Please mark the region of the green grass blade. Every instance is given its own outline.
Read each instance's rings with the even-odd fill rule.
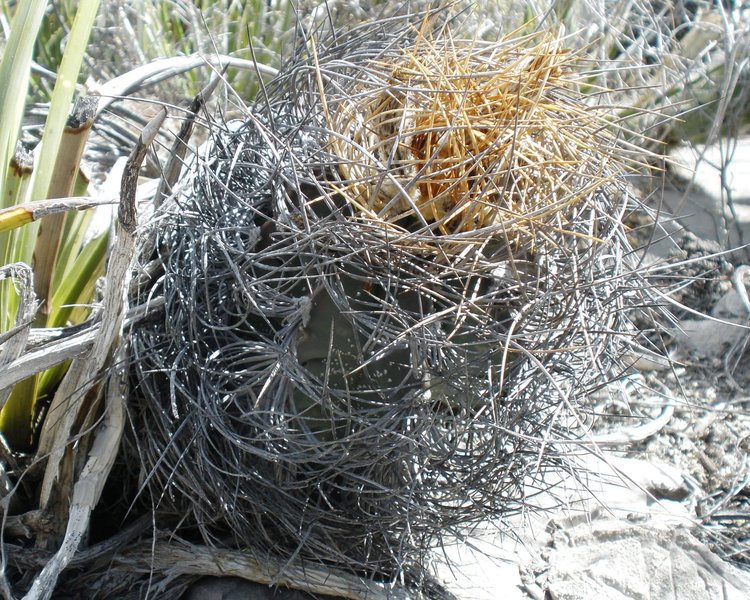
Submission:
[[[105,233],[100,235],[85,246],[66,275],[62,280],[51,301],[51,310],[48,323],[48,327],[61,327],[67,325],[70,314],[75,304],[88,304],[92,296],[93,288],[97,278],[103,272],[109,234]]]
[[[3,198],[3,209],[22,203],[29,193],[33,164],[31,155],[20,147],[13,158],[6,174],[6,192]],[[0,264],[4,265],[19,262],[29,263],[31,257],[24,255],[21,251],[24,247],[24,241],[29,234],[27,225],[18,230],[0,232]],[[8,279],[0,283],[0,332],[8,331],[13,326],[18,306],[18,297],[12,284]],[[32,233],[36,232],[35,225]]]
[[[0,69],[0,127],[0,194],[6,197],[9,164],[23,117],[23,112],[29,86],[30,67],[35,42],[42,43],[37,37],[48,2],[30,0],[19,3]],[[89,37],[99,6],[99,0],[82,0],[79,4],[58,72],[41,143],[37,149],[35,169],[31,177],[30,192],[24,190],[23,199],[16,194],[15,202],[46,199],[60,150],[60,145]],[[31,423],[38,400],[40,377],[35,377],[16,386],[0,414],[0,429],[15,449],[22,449],[31,442]],[[6,253],[1,259],[31,263],[37,237],[38,223],[33,223],[12,231],[5,244]],[[18,299],[16,294],[5,286],[1,293],[3,320],[7,321],[15,316]],[[89,284],[85,281],[70,282],[68,288],[82,290]]]
[[[42,0],[30,0],[18,4],[11,28],[10,36],[5,46],[0,66],[0,140],[0,194],[5,195],[7,168],[15,152],[18,135],[23,117],[27,91],[29,86],[30,71],[35,41],[47,7],[47,2]]]
[[[66,125],[61,137],[46,197],[51,198],[62,198],[71,196],[77,181],[84,150],[96,111],[97,101],[95,97],[86,96],[79,97],[71,114],[66,120]],[[66,215],[61,213],[48,216],[41,224],[34,252],[34,284],[37,297],[42,304],[39,316],[39,324],[43,325],[44,316],[50,311],[48,301],[54,290],[53,281],[57,279],[56,270],[65,270],[66,265],[59,261],[60,248],[65,244],[64,234]]]
[[[98,10],[100,0],[82,0],[79,5],[57,76],[57,81],[52,96],[49,113],[45,125],[32,191],[32,200],[46,199],[60,144],[70,110],[75,88],[93,24]]]
[[[88,228],[93,219],[94,212],[90,210],[83,211],[71,211],[66,215],[57,267],[55,271],[52,286],[53,293],[58,289],[63,278],[68,276],[76,258],[84,245]],[[87,192],[88,180],[79,172],[78,180],[73,191],[73,196],[85,196]]]
[[[0,200],[0,209],[7,209],[23,203],[28,194],[33,167],[33,159],[30,153],[19,146],[18,150],[11,160],[6,173],[6,189]],[[11,232],[0,232],[0,265],[5,265],[14,262],[13,248],[9,243]]]
[[[0,431],[10,447],[17,451],[31,451],[31,433],[33,414],[33,409],[36,399],[36,377],[31,377],[15,385],[6,403],[0,411]]]
[[[70,324],[82,323],[91,311],[89,304],[94,295],[97,279],[104,274],[109,235],[106,231],[86,245],[70,268],[51,301],[52,309],[48,322],[48,327],[60,327]],[[68,362],[41,373],[38,377],[37,393],[40,397],[45,396],[51,397],[67,371]]]
[[[0,209],[9,208],[18,204],[22,204],[27,196],[29,184],[33,170],[33,158],[30,152],[26,150],[23,146],[19,144],[7,167],[6,180],[6,193],[0,199]]]

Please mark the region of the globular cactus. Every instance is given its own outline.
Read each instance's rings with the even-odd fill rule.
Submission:
[[[162,272],[140,295],[165,297],[164,315],[133,333],[138,403],[133,412],[142,464],[157,511],[201,532],[205,541],[258,548],[284,557],[299,556],[387,577],[422,566],[442,536],[486,519],[506,517],[533,505],[533,490],[545,488],[544,471],[565,464],[568,443],[585,435],[586,395],[623,371],[622,356],[634,335],[628,310],[653,304],[648,288],[633,266],[621,218],[632,202],[623,174],[632,156],[618,144],[613,116],[590,89],[586,63],[551,34],[523,36],[490,43],[454,39],[449,29],[430,20],[394,19],[323,39],[307,39],[242,122],[217,130],[204,155],[194,157],[189,184],[159,211],[156,249]]]

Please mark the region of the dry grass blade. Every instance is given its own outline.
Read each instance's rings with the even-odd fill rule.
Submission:
[[[87,139],[92,126],[98,102],[98,97],[86,96],[77,100],[63,130],[59,148],[48,189],[47,198],[52,199],[65,198],[71,196],[80,169],[80,165]],[[51,285],[56,264],[64,227],[65,213],[49,213],[49,217],[39,228],[34,253],[35,285],[36,293],[42,303],[41,314],[48,315],[51,308],[48,301],[53,291]]]
[[[235,576],[266,585],[284,587],[305,591],[312,594],[321,594],[349,600],[410,600],[411,596],[404,591],[353,576],[345,572],[324,568],[313,563],[308,564],[288,563],[266,559],[258,560],[246,551],[223,550],[186,543],[174,542],[167,544],[161,543],[128,553],[120,559],[123,563],[130,563],[138,570],[150,569],[170,576],[187,575],[197,575],[219,577]]]
[[[6,364],[0,370],[0,389],[6,389],[33,375],[80,356],[90,350],[99,335],[101,324],[97,322],[89,322],[84,325],[57,329],[31,330],[27,351],[13,361]],[[157,312],[163,304],[163,299],[155,299],[146,305],[130,308],[124,320],[124,328],[130,327],[151,313]],[[14,334],[16,329],[0,338],[2,342],[10,338],[10,334]]]
[[[112,345],[118,337],[124,308],[122,296],[127,287],[130,265],[134,250],[133,233],[136,225],[135,192],[139,170],[147,150],[166,114],[163,110],[152,119],[133,152],[123,176],[119,214],[120,232],[109,259],[102,320],[102,328],[97,334],[93,345],[86,356],[74,362],[55,395],[40,440],[38,453],[41,457],[51,452],[41,496],[43,505],[49,501],[52,485],[57,476],[57,467],[64,449],[70,442],[70,427],[81,409],[78,405],[95,382],[91,375],[97,376],[110,357]]]
[[[10,230],[53,215],[62,216],[71,211],[86,210],[100,206],[116,204],[116,199],[105,199],[90,197],[68,197],[51,200],[41,200],[30,203],[17,205],[13,207],[0,210],[0,232]]]
[[[52,597],[58,576],[72,560],[89,526],[89,521],[92,509],[96,506],[116,456],[125,424],[125,411],[124,407],[126,388],[122,372],[115,371],[108,377],[103,421],[97,428],[94,442],[90,450],[88,458],[73,488],[71,501],[67,516],[67,526],[60,549],[35,579],[30,591],[24,596],[24,600],[45,600]],[[123,364],[124,354],[119,353],[120,364]]]
[[[60,516],[60,522],[67,525],[57,553],[37,577],[26,598],[30,600],[48,599],[53,592],[58,575],[72,559],[88,527],[89,516],[98,499],[115,457],[124,425],[123,393],[120,386],[122,374],[115,370],[109,378],[109,390],[106,396],[104,421],[95,438],[90,455],[77,480],[73,484],[75,453],[65,454],[75,436],[71,427],[84,410],[91,410],[104,374],[103,369],[112,359],[119,339],[126,302],[126,294],[135,248],[134,232],[136,224],[135,193],[138,174],[144,157],[166,115],[163,110],[148,124],[132,154],[122,182],[118,232],[109,260],[104,294],[101,327],[89,352],[84,356],[73,361],[55,396],[43,429],[38,452],[43,456],[49,454],[41,488],[40,509]],[[54,534],[50,536],[39,536],[38,543],[59,543]]]
[[[13,280],[19,288],[19,308],[16,314],[14,328],[0,336],[0,372],[4,371],[6,367],[21,355],[26,348],[28,337],[37,309],[37,303],[33,287],[33,273],[29,266],[21,263],[0,267],[0,281],[7,279]],[[0,385],[0,409],[5,404],[12,390],[12,385]]]
[[[225,66],[221,74],[216,74],[209,83],[192,101],[171,149],[163,174],[153,200],[154,208],[158,210],[165,198],[170,195],[184,165],[184,161],[197,116],[205,107],[206,103],[218,85],[223,79],[223,75],[227,67]]]
[[[251,71],[261,76],[272,77],[277,74],[277,70],[271,67],[250,61],[226,55],[211,55],[195,54],[197,55],[164,58],[142,66],[108,81],[97,88],[96,93],[100,94],[102,98],[98,108],[98,114],[105,110],[116,100],[134,93],[136,91],[156,84],[194,69],[208,65],[220,70],[226,66]]]

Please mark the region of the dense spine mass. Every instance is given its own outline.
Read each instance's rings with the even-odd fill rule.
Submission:
[[[389,577],[421,567],[442,535],[489,518],[501,518],[530,507],[549,467],[564,468],[571,441],[586,434],[586,395],[623,371],[622,354],[631,343],[630,309],[653,304],[648,289],[633,266],[621,218],[632,202],[622,173],[629,154],[618,146],[610,115],[587,87],[586,66],[551,36],[527,36],[489,44],[453,39],[448,29],[406,19],[367,26],[323,40],[307,40],[242,123],[216,132],[204,155],[192,163],[192,186],[165,204],[158,220],[159,277],[142,295],[165,296],[164,316],[134,331],[137,441],[157,509],[198,529],[206,542],[222,540],[288,557],[297,555]]]

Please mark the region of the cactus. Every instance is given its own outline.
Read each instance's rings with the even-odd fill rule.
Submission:
[[[534,504],[529,489],[543,488],[546,469],[566,463],[567,443],[586,434],[586,396],[623,370],[622,356],[634,335],[628,308],[653,304],[648,287],[632,264],[621,216],[633,202],[623,174],[633,157],[619,145],[611,113],[580,92],[587,65],[550,33],[483,43],[454,39],[449,28],[428,17],[415,25],[413,18],[393,19],[387,32],[375,23],[329,38],[306,40],[243,121],[216,132],[204,155],[195,158],[181,192],[161,208],[155,247],[144,249],[161,273],[136,295],[165,297],[164,315],[133,332],[136,448],[160,514],[196,527],[206,542],[225,539],[284,557],[296,555],[387,578],[423,571],[429,551],[446,535],[491,517],[504,518]]]

